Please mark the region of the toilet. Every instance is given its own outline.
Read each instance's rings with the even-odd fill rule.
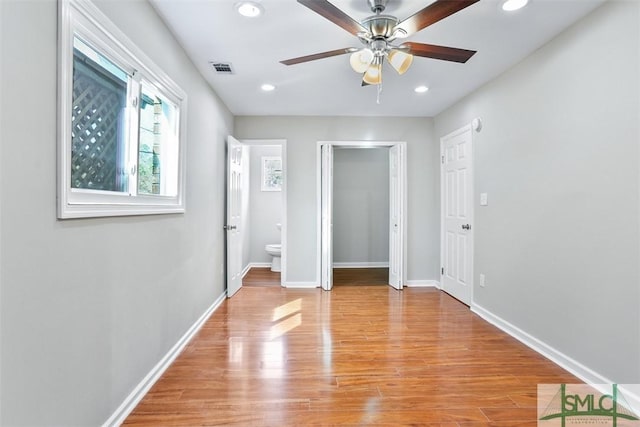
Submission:
[[[281,244],[267,244],[265,247],[266,252],[272,257],[271,266],[271,272],[281,272]]]
[[[271,272],[281,272],[281,244],[279,243],[277,244],[267,244],[265,247],[266,252],[272,257],[271,266]],[[279,230],[281,230],[281,224],[277,222],[276,227]]]

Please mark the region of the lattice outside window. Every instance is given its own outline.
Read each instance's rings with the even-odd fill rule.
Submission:
[[[60,0],[59,5],[59,76],[58,207],[58,217],[63,218],[184,212],[184,131],[186,94],[122,33],[91,2],[78,0]]]
[[[127,91],[127,81],[125,72],[120,70],[119,76],[89,58],[83,51],[90,49],[76,38],[74,46],[72,116],[71,179],[71,188],[101,190],[123,192],[128,188],[128,175],[126,171],[126,158],[123,148],[122,133],[124,125]],[[102,62],[109,61],[101,57]],[[113,68],[117,68],[114,64],[109,64]]]

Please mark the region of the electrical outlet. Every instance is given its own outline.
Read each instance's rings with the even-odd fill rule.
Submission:
[[[485,276],[484,274],[480,274],[479,277],[479,283],[480,287],[485,287],[486,283]]]

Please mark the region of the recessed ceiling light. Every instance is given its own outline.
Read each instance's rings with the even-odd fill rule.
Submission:
[[[524,7],[528,4],[529,0],[505,0],[501,8],[505,11],[513,11],[518,10]]]
[[[238,3],[235,5],[237,12],[243,16],[248,17],[256,17],[262,14],[264,8],[259,4],[255,2],[251,1],[244,1]]]
[[[263,84],[261,87],[262,90],[266,92],[269,92],[275,90],[275,86],[271,84]]]
[[[417,93],[424,93],[428,91],[430,89],[426,86],[422,85],[415,88],[414,91]]]

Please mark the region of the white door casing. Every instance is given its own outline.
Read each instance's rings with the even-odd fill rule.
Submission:
[[[318,141],[318,207],[319,211],[318,220],[318,243],[317,248],[318,258],[318,279],[322,288],[329,291],[333,285],[333,217],[333,155],[334,147],[355,148],[386,147],[390,149],[390,188],[394,195],[394,203],[390,200],[390,227],[389,231],[390,241],[390,271],[389,284],[397,289],[402,289],[405,280],[406,270],[406,142],[360,141]],[[395,181],[391,179],[393,174]],[[397,172],[392,172],[392,168]]]
[[[467,305],[471,304],[473,288],[473,179],[473,134],[470,124],[441,138],[441,257],[442,261],[441,280],[443,290]]]
[[[321,146],[321,237],[321,286],[323,290],[331,290],[333,286],[333,145],[327,144]]]
[[[242,287],[242,213],[243,147],[241,143],[231,136],[228,136],[227,143],[227,218],[225,227],[226,231],[227,249],[227,298],[231,297]]]

